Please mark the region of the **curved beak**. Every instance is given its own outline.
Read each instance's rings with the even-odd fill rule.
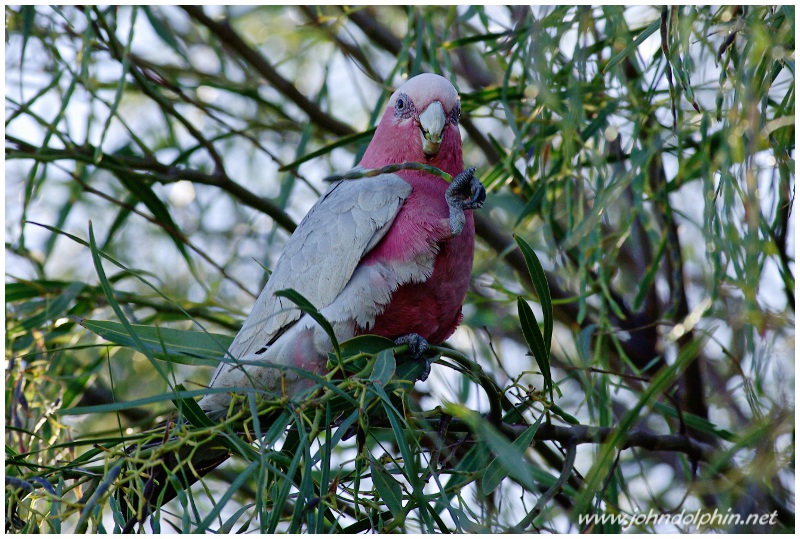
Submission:
[[[447,123],[447,119],[443,107],[438,101],[433,101],[419,116],[419,122],[423,152],[429,157],[437,154],[441,144],[443,136],[443,130]]]

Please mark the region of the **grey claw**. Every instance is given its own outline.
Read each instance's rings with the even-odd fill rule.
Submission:
[[[479,180],[474,177],[475,167],[470,167],[455,177],[452,181],[445,194],[445,198],[450,210],[450,228],[452,236],[456,236],[460,234],[466,221],[464,211],[481,208],[486,198],[486,193],[485,189]]]
[[[430,362],[425,358],[423,356],[429,345],[423,337],[416,333],[412,333],[400,337],[395,340],[395,344],[399,345],[406,344],[409,346],[409,350],[413,356],[415,360],[422,361],[424,364],[423,372],[418,376],[419,381],[425,381],[429,375],[431,370]]]
[[[471,186],[472,198],[468,202],[464,203],[463,209],[477,209],[482,207],[486,197],[486,191],[483,185],[474,177]]]
[[[454,178],[447,190],[447,195],[450,196],[453,202],[459,201],[463,204],[465,199],[472,196],[473,192],[473,182],[477,180],[474,178],[475,168],[473,167],[469,167]],[[465,192],[468,187],[469,189],[469,194]]]
[[[399,345],[406,344],[409,346],[409,350],[415,358],[419,358],[427,350],[429,345],[423,337],[416,333],[411,333],[400,337],[395,340],[395,344]]]

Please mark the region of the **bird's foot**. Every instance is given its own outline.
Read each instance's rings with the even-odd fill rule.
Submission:
[[[479,180],[474,176],[475,168],[471,167],[455,177],[450,184],[445,194],[445,198],[450,211],[449,222],[452,236],[456,236],[460,234],[466,221],[465,210],[471,210],[481,208],[486,198],[486,190]]]
[[[429,375],[431,370],[431,365],[428,359],[422,356],[428,348],[428,343],[421,335],[413,333],[399,337],[395,340],[395,344],[400,345],[407,344],[414,359],[423,362],[423,370],[419,377],[419,381],[425,381]]]

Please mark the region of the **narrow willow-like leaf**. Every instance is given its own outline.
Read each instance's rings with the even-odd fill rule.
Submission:
[[[105,494],[111,487],[123,468],[125,462],[119,462],[106,474],[82,509],[77,523],[75,529],[77,533],[86,533],[89,520],[99,512]]]
[[[130,324],[130,330],[134,332],[140,342],[158,358],[179,363],[216,366],[227,350],[233,340],[232,336],[195,331],[191,331],[140,325]],[[135,348],[138,341],[131,336],[128,329],[123,324],[111,321],[80,320],[81,325],[99,336],[115,344]]]
[[[216,392],[228,392],[229,388],[209,388],[196,390],[180,391],[171,392],[133,400],[94,405],[81,406],[65,409],[59,409],[57,413],[64,416],[115,412],[161,402],[170,401],[176,398],[192,398],[205,396],[206,394]],[[244,388],[239,391],[245,391]]]
[[[511,477],[529,492],[537,492],[537,487],[531,472],[533,466],[522,458],[524,453],[501,434],[485,419],[475,412],[465,407],[453,404],[447,404],[446,412],[463,420],[473,432],[477,434],[483,442],[487,444],[495,455],[497,461],[507,475]]]
[[[606,73],[622,61],[641,45],[642,42],[659,29],[661,23],[659,19],[655,19],[652,23],[645,28],[639,35],[625,46],[625,48],[609,60],[608,64],[604,67],[603,72]]]
[[[190,268],[194,268],[194,263],[187,248],[185,236],[172,218],[169,210],[161,199],[157,196],[149,185],[140,179],[119,175],[118,178],[123,185],[136,199],[144,204],[150,211],[158,222],[162,224],[164,229]]]
[[[535,359],[544,378],[545,391],[550,392],[552,388],[552,376],[550,370],[549,357],[542,334],[534,314],[532,310],[524,298],[519,297],[517,301],[521,328],[525,339]]]
[[[341,349],[333,329],[331,325],[310,301],[293,289],[286,289],[275,292],[275,296],[285,297],[297,305],[297,307],[310,316],[319,324],[330,338],[337,358],[341,361]]]
[[[181,398],[177,398],[172,401],[178,409],[182,412],[183,416],[187,418],[192,425],[199,428],[214,426],[215,423],[207,416],[194,399]],[[186,389],[182,384],[178,384],[175,389],[179,392],[187,391]]]
[[[633,311],[638,311],[641,307],[645,298],[652,287],[657,273],[661,266],[660,262],[665,253],[669,237],[665,234],[659,244],[656,254],[652,259],[651,264],[641,281],[637,294],[633,302]]]
[[[282,481],[277,486],[277,494],[272,501],[275,507],[284,507],[288,500],[293,486],[296,487],[292,479],[295,477],[301,463],[303,455],[302,451],[297,451],[296,447],[292,448],[287,439],[287,443],[284,448],[283,452],[289,451],[293,456],[285,475],[286,479]],[[281,521],[282,511],[273,511],[266,525],[267,533],[275,533]],[[286,445],[290,445],[287,449]]]
[[[356,168],[346,173],[333,175],[327,177],[322,181],[329,182],[358,179],[368,177],[373,177],[384,174],[393,173],[403,170],[416,170],[423,171],[441,178],[449,183],[453,179],[451,175],[432,165],[415,162],[406,162],[402,163],[391,164],[377,169],[372,169]]]
[[[507,476],[508,472],[503,468],[503,464],[499,458],[495,458],[488,466],[484,473],[482,481],[482,490],[484,495],[488,495],[494,491]],[[541,414],[533,426],[532,424],[525,432],[512,442],[512,447],[522,453],[524,453],[530,445],[545,414]]]
[[[169,28],[164,18],[154,10],[156,8],[149,6],[143,6],[142,8],[150,24],[160,39],[162,39],[173,51],[184,59],[188,63],[190,61],[186,55],[183,48],[175,37],[175,33]]]
[[[409,480],[416,496],[420,487],[419,474],[413,455],[413,451],[405,434],[403,427],[404,419],[401,413],[394,407],[384,389],[380,386],[372,386],[372,390],[379,396],[382,405],[386,412],[393,432],[396,438],[396,442],[403,458],[403,469],[406,476]]]
[[[299,471],[294,483],[299,483],[296,501],[290,524],[288,530],[291,533],[298,533],[302,531],[304,522],[302,517],[307,516],[305,523],[309,530],[313,525],[313,518],[314,512],[307,510],[309,504],[315,497],[314,483],[313,478],[315,474],[312,470],[313,462],[311,461],[309,440],[305,433],[299,437],[300,447],[298,452],[303,455],[302,462],[302,470]]]
[[[659,395],[668,390],[678,376],[689,363],[695,359],[702,345],[703,340],[695,340],[684,346],[675,362],[657,373],[643,391],[638,400],[619,421],[612,438],[600,447],[598,456],[586,476],[586,486],[576,501],[572,512],[573,518],[577,521],[578,515],[586,514],[593,501],[594,497],[599,494],[598,487],[607,475],[613,462],[617,451],[638,418],[642,409],[647,406]]]
[[[585,366],[590,366],[592,359],[591,341],[592,336],[597,326],[596,324],[589,324],[581,330],[576,342],[578,354]]]
[[[342,342],[340,346],[343,357],[347,357],[358,353],[373,354],[377,354],[384,350],[397,346],[391,339],[375,335],[366,334],[357,336]]]
[[[202,533],[207,530],[210,526],[218,517],[230,499],[238,492],[239,488],[249,480],[259,465],[259,461],[253,461],[240,473],[230,485],[221,498],[217,499],[213,505],[211,510],[193,531],[196,533]]]
[[[727,429],[719,427],[710,421],[686,411],[682,410],[679,416],[687,426],[693,429],[710,434],[731,443],[737,442],[738,436]],[[658,402],[653,404],[653,410],[666,416],[677,419],[678,413],[674,406],[668,405]]]
[[[370,380],[383,386],[385,386],[391,379],[395,372],[396,365],[393,350],[389,349],[381,351],[378,355],[372,373],[370,376]]]
[[[22,328],[28,330],[40,327],[48,321],[53,321],[68,310],[75,300],[87,286],[85,283],[77,281],[68,285],[61,294],[52,301],[48,303],[46,309],[39,313],[23,321],[21,325]]]
[[[550,352],[554,320],[553,319],[552,301],[549,286],[546,275],[540,262],[534,251],[521,237],[514,235],[514,238],[522,252],[543,311],[544,341],[548,359]]]
[[[454,468],[454,472],[445,486],[445,491],[448,502],[461,491],[459,487],[470,483],[481,474],[491,460],[492,456],[490,450],[486,444],[475,444],[459,461]],[[438,500],[437,510],[442,511],[445,507],[443,501]]]
[[[233,527],[242,516],[252,509],[255,504],[251,502],[250,504],[246,504],[241,507],[229,518],[225,521],[217,531],[218,533],[223,534],[230,534]],[[241,530],[243,531],[248,526],[246,521]],[[251,519],[247,519],[248,521]]]
[[[94,235],[91,221],[89,227],[90,250],[94,264],[100,283],[102,289],[110,305],[127,332],[132,338],[138,351],[142,352],[149,360],[161,377],[169,384],[171,384],[170,378],[159,363],[155,359],[133,329],[130,323],[116,300],[114,291],[109,283],[102,265],[101,259]]]
[[[400,515],[403,509],[402,502],[402,492],[400,484],[381,465],[372,459],[370,459],[370,467],[373,484],[380,499],[395,516]]]
[[[328,155],[335,149],[357,143],[361,141],[366,141],[370,140],[374,134],[375,127],[366,131],[338,138],[335,142],[324,146],[299,158],[292,162],[282,166],[278,170],[282,172],[294,170],[303,163],[310,161],[316,158]]]

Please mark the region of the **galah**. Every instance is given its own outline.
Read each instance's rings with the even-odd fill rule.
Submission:
[[[407,344],[418,357],[430,343],[441,344],[457,327],[473,264],[474,230],[472,210],[481,207],[486,193],[471,169],[464,170],[459,127],[460,104],[457,92],[446,78],[426,73],[409,79],[393,93],[358,168],[377,169],[393,164],[416,163],[432,165],[454,177],[452,183],[428,172],[411,169],[333,182],[296,228],[253,308],[210,382],[211,390],[198,404],[211,418],[220,419],[228,410],[232,393],[248,389],[275,394],[283,390],[295,394],[313,384],[296,373],[299,369],[323,375],[332,343],[323,329],[289,300],[275,293],[290,288],[304,296],[330,323],[339,342],[360,334],[373,333]],[[131,515],[123,531],[131,531],[155,505],[169,501],[176,493],[164,470],[174,469],[186,456],[167,454],[162,465],[153,467],[143,495],[148,503],[138,515]],[[228,449],[212,442],[192,456],[191,470],[182,469],[184,488],[228,458]]]
[[[373,333],[407,344],[419,356],[429,343],[440,344],[452,334],[459,323],[473,263],[474,237],[473,209],[481,207],[486,192],[471,170],[464,171],[459,123],[460,103],[457,91],[446,78],[432,74],[422,74],[409,79],[392,94],[372,140],[358,166],[367,170],[410,162],[431,165],[455,177],[451,183],[425,171],[404,169],[391,173],[334,182],[305,216],[287,243],[267,283],[211,381],[210,388],[228,388],[230,391],[209,393],[198,403],[207,413],[217,415],[226,411],[236,388],[253,388],[270,392],[293,391],[312,385],[293,370],[267,367],[275,364],[323,374],[332,343],[322,327],[285,297],[275,296],[279,290],[294,289],[311,302],[332,326],[339,342],[360,334]]]

